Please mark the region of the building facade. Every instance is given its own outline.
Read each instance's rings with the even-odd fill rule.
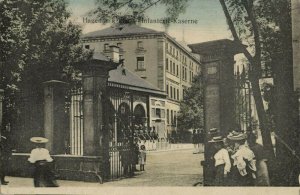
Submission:
[[[82,36],[82,43],[84,48],[94,50],[94,52],[103,52],[104,54],[109,52],[109,46],[114,45],[120,48],[119,57],[124,60],[124,66],[128,69],[166,93],[168,98],[164,99],[151,99],[151,105],[150,126],[156,128],[160,129],[164,128],[166,135],[170,135],[172,131],[177,131],[177,116],[180,109],[180,102],[184,95],[184,90],[190,87],[194,76],[200,73],[201,69],[200,65],[200,61],[196,54],[192,54],[189,48],[180,43],[166,33],[144,28],[134,24],[124,24],[89,33]]]

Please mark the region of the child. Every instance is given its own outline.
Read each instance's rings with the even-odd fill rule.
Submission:
[[[210,141],[209,142],[214,144],[214,148],[215,148],[217,152],[214,154],[215,166],[215,171],[216,169],[215,176],[215,185],[218,186],[223,186],[226,184],[225,179],[226,177],[227,179],[227,173],[229,173],[231,168],[231,164],[228,152],[224,147],[224,143],[222,137],[220,136],[216,137],[212,137],[214,138]]]
[[[146,160],[146,153],[145,148],[146,150],[145,145],[141,145],[139,156],[140,171],[144,171],[144,167]]]

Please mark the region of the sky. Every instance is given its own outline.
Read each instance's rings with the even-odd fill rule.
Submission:
[[[179,41],[184,41],[189,44],[194,43],[198,43],[213,40],[222,39],[226,38],[231,39],[231,35],[226,23],[226,20],[220,4],[218,0],[189,0],[187,9],[185,13],[180,15],[179,19],[186,19],[197,20],[197,24],[176,24],[172,23],[170,27],[168,28],[167,33]],[[82,26],[83,32],[84,33],[90,32],[102,29],[111,26],[112,24],[103,25],[99,23],[94,24],[90,23],[83,23],[83,18],[87,12],[94,8],[95,8],[94,0],[69,0],[69,5],[68,9],[70,10],[72,14],[71,19]],[[147,10],[146,15],[151,19],[158,19],[163,18],[165,10],[163,6],[156,5]],[[160,24],[150,24],[142,23],[143,27],[154,29],[160,31],[165,31],[164,25]]]

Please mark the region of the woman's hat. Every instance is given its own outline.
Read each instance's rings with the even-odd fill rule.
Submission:
[[[211,140],[207,142],[212,143],[223,142],[224,141],[222,137],[223,136],[215,136],[217,137],[213,137],[212,140]]]
[[[34,137],[30,138],[30,141],[36,143],[47,143],[49,140],[47,138],[39,137]]]
[[[236,141],[245,140],[247,138],[247,134],[240,132],[233,131],[232,133],[231,131],[227,137],[229,140]]]
[[[218,129],[216,128],[211,128],[213,129],[209,129],[209,133],[211,134],[219,132],[218,131]]]

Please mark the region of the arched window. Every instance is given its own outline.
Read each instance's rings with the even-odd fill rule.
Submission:
[[[144,108],[141,104],[139,104],[135,106],[134,111],[135,124],[138,125],[144,125],[146,121],[146,112]]]

